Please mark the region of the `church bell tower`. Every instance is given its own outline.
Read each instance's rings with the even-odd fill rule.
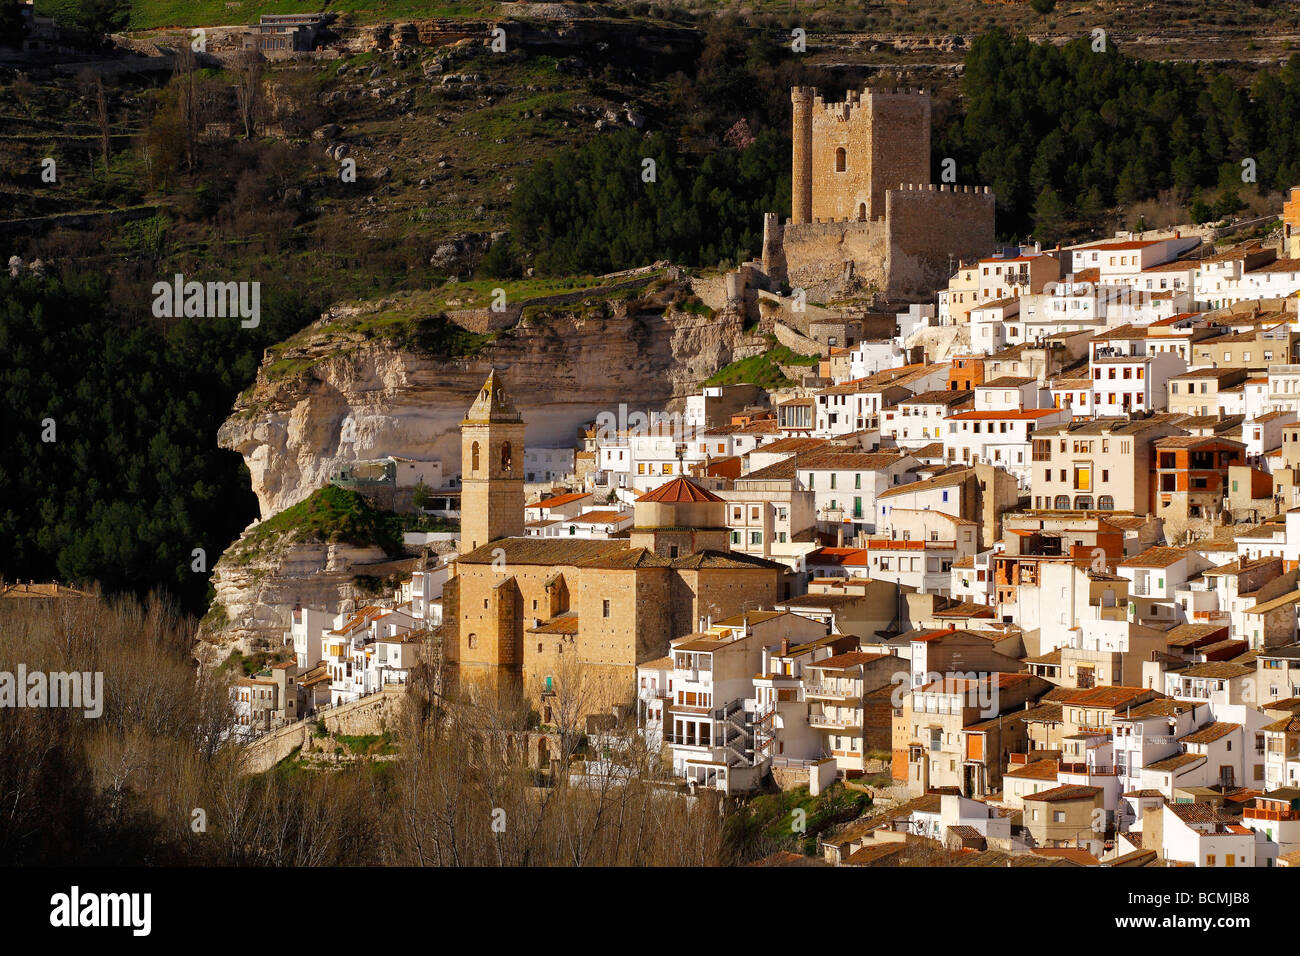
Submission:
[[[493,369],[461,423],[462,457],[461,530],[460,553],[467,553],[502,537],[524,537],[524,421],[507,395],[500,377]]]

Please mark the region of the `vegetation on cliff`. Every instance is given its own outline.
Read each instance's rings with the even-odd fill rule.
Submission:
[[[765,352],[733,362],[725,366],[707,380],[706,385],[754,384],[767,389],[779,388],[795,384],[781,371],[781,366],[815,366],[819,361],[818,357],[796,353],[784,345],[775,345]]]
[[[307,542],[348,544],[358,547],[379,547],[391,558],[403,554],[402,535],[411,519],[373,507],[362,494],[333,485],[327,485],[312,493],[309,497],[265,520],[245,534],[228,554],[237,563],[247,563],[276,546]]]

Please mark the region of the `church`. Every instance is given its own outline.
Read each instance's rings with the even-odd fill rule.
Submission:
[[[506,393],[501,377],[493,370],[462,421],[462,538],[450,588],[455,596],[445,618],[456,634],[447,636],[447,658],[461,687],[480,686],[504,700],[520,692],[536,705],[544,720],[562,681],[580,678],[592,712],[634,700],[637,664],[666,655],[670,639],[700,631],[707,622],[771,605],[788,595],[787,567],[730,550],[723,499],[683,476],[641,495],[633,504],[635,521],[628,538],[610,540],[525,538],[524,532],[523,452],[525,423]]]

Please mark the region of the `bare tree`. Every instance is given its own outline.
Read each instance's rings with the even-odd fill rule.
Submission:
[[[262,86],[263,56],[257,49],[249,49],[243,51],[238,57],[236,65],[236,95],[239,112],[244,126],[245,138],[251,140],[257,128],[263,101]]]
[[[97,121],[100,133],[101,149],[105,173],[105,179],[107,180],[110,170],[111,126],[105,89],[102,76],[96,76],[96,105]]]

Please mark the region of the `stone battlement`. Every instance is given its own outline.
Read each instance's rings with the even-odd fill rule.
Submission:
[[[808,104],[812,109],[821,112],[833,120],[846,123],[853,120],[855,111],[861,110],[864,106],[868,113],[875,107],[895,103],[913,101],[923,98],[928,102],[931,93],[923,88],[892,88],[888,89],[872,88],[847,91],[843,100],[829,101],[813,87],[797,87],[792,90],[792,100]]]
[[[900,183],[897,191],[917,191],[965,193],[978,194],[990,194],[990,188],[986,186],[973,186],[953,184],[938,184],[930,183],[924,184]]]

